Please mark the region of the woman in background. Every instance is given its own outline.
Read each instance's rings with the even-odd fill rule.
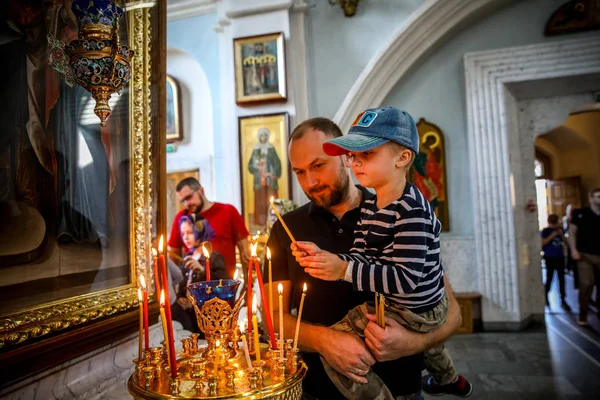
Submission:
[[[215,236],[215,232],[206,219],[199,214],[193,213],[183,215],[180,220],[180,229],[182,240],[185,246],[191,250],[184,255],[179,267],[183,276],[183,280],[176,286],[177,301],[171,306],[172,318],[182,324],[184,329],[196,333],[200,333],[193,307],[186,295],[186,287],[191,283],[206,280],[206,258],[203,253],[203,246],[210,252],[210,272],[211,280],[229,279],[225,269],[225,264],[223,256],[216,251],[212,250],[210,242]]]

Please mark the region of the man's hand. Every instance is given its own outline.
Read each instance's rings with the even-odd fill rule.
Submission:
[[[323,335],[318,351],[336,371],[359,383],[367,383],[367,379],[364,377],[368,372],[369,368],[375,363],[375,360],[361,339],[356,334],[352,333],[338,331],[331,329],[327,329],[327,334]]]
[[[366,327],[365,332],[365,342],[375,359],[380,362],[394,360],[403,357],[419,353],[426,349],[425,334],[409,331],[394,320],[388,317],[385,318],[386,327],[383,328],[376,324],[376,316],[368,313],[367,317],[370,321]]]
[[[581,260],[581,256],[577,249],[572,249],[571,256],[573,260],[577,261]]]

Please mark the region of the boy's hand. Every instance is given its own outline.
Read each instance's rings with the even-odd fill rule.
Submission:
[[[341,259],[335,254],[324,251],[322,251],[316,255],[303,257],[299,262],[301,266],[305,268],[305,272],[316,278],[329,281],[343,280],[345,276],[348,264],[348,262]]]

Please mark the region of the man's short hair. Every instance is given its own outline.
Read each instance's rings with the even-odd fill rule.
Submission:
[[[600,187],[596,187],[596,188],[591,189],[588,194],[589,199],[590,198],[593,197],[596,193],[600,192]]]
[[[556,224],[559,222],[559,218],[557,214],[549,214],[547,220],[548,224]]]
[[[189,177],[182,180],[177,184],[176,188],[176,192],[178,192],[182,190],[185,186],[187,186],[193,191],[199,190],[201,186],[197,179],[192,177]]]
[[[339,127],[334,122],[327,118],[321,117],[316,117],[304,121],[295,128],[290,136],[289,143],[295,140],[302,138],[308,131],[313,130],[317,130],[322,132],[329,138],[334,138],[339,137],[343,135]]]

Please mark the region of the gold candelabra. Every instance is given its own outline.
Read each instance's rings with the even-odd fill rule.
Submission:
[[[163,341],[163,346],[144,350],[142,360],[134,359],[135,369],[128,382],[129,393],[136,399],[257,399],[300,400],[302,396],[302,381],[308,369],[299,356],[297,349],[293,349],[292,340],[286,340],[283,355],[280,349],[276,350],[266,343],[261,343],[258,349],[251,345],[254,341],[248,340],[250,358],[242,350],[239,343],[242,333],[237,323],[242,301],[243,295],[235,301],[234,296],[239,283],[232,285],[218,281],[206,281],[188,286],[188,297],[192,303],[198,320],[199,327],[206,337],[207,346],[199,346],[199,334],[193,334],[181,340],[183,348],[177,354],[176,373],[172,373],[169,363],[167,341]],[[256,355],[257,351],[261,353],[258,362]],[[252,365],[248,365],[249,358]]]

